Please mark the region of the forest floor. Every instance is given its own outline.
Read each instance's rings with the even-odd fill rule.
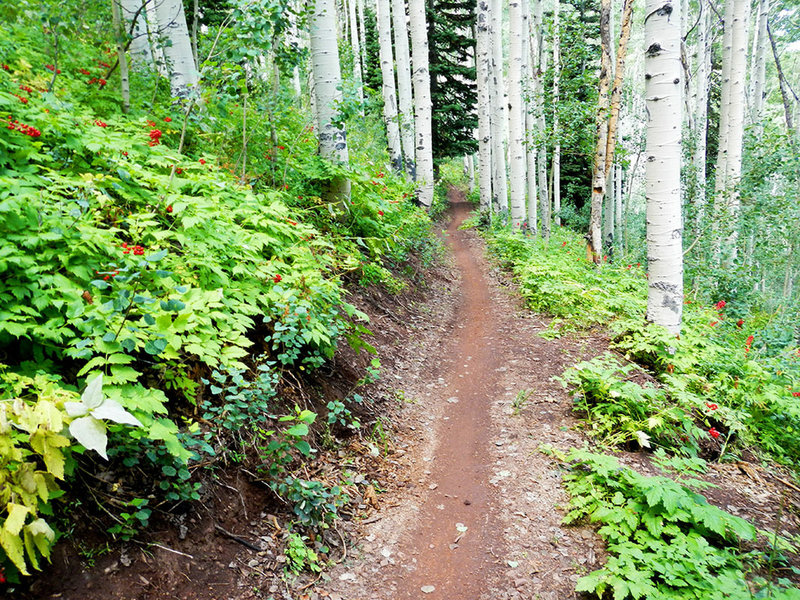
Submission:
[[[576,579],[603,564],[603,543],[590,527],[561,526],[566,498],[557,464],[537,450],[545,443],[562,450],[584,445],[569,395],[555,379],[569,366],[605,352],[608,341],[601,330],[549,339],[539,337],[550,321],[525,309],[507,275],[486,260],[483,242],[474,231],[457,229],[472,208],[453,190],[453,206],[444,238],[452,253],[429,278],[427,287],[406,301],[374,296],[368,302],[382,365],[380,381],[370,388],[390,438],[354,441],[338,457],[363,474],[356,510],[323,537],[337,563],[322,576],[282,577],[285,560],[278,547],[283,528],[271,511],[276,503],[264,489],[234,474],[224,475],[200,508],[147,537],[150,542],[104,553],[77,552],[66,544],[27,597],[85,600],[136,599],[246,600],[258,598],[289,598],[297,600],[512,599],[562,600],[575,597]],[[755,464],[714,464],[707,479],[721,486],[707,493],[713,503],[769,529],[781,521],[782,532],[798,532],[797,493],[781,508],[781,493],[788,490]],[[645,454],[620,453],[621,461],[645,473],[655,473]]]

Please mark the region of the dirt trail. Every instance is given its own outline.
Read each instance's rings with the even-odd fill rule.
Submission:
[[[388,506],[364,528],[360,553],[335,569],[320,596],[336,600],[477,599],[531,598],[558,599],[574,597],[574,580],[596,562],[600,547],[591,531],[559,526],[562,515],[556,506],[565,500],[558,471],[536,449],[544,442],[563,449],[580,444],[578,434],[569,430],[573,422],[567,395],[552,378],[603,344],[596,338],[544,340],[537,336],[548,322],[524,310],[503,275],[485,260],[483,243],[474,231],[457,230],[472,208],[453,190],[451,220],[446,233],[460,281],[451,287],[452,322],[443,324],[438,347],[431,346],[431,340],[421,341],[419,352],[428,357],[403,379],[402,388],[409,402],[402,417],[409,429],[398,441],[407,453],[399,459],[397,472],[407,476],[406,489],[387,499]]]

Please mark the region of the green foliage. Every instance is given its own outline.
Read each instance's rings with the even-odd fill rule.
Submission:
[[[632,448],[649,444],[715,459],[746,449],[756,449],[782,463],[795,467],[800,463],[800,411],[795,400],[800,390],[800,355],[793,341],[777,335],[777,323],[768,316],[747,314],[739,301],[715,297],[711,306],[686,298],[680,339],[645,321],[646,281],[641,265],[593,264],[586,260],[583,240],[565,230],[555,231],[550,243],[497,228],[488,233],[489,247],[502,266],[513,271],[530,308],[555,316],[549,335],[558,335],[571,329],[607,324],[614,333],[611,348],[642,367],[655,379],[645,386],[629,380],[637,371],[608,356],[579,364],[564,376],[564,380],[576,393],[575,409],[586,415],[585,428],[604,444]]]
[[[308,546],[308,536],[303,536],[295,532],[290,532],[287,541],[285,553],[287,560],[286,567],[286,571],[297,574],[306,569],[314,573],[319,573],[322,567],[319,563],[319,556],[313,549]]]
[[[199,499],[198,465],[242,456],[246,440],[260,440],[263,474],[306,526],[329,523],[343,499],[340,488],[296,478],[296,469],[314,457],[311,410],[279,418],[292,404],[280,395],[282,375],[314,369],[332,357],[341,337],[356,349],[370,350],[365,315],[344,301],[344,284],[359,281],[397,291],[436,255],[427,215],[409,200],[414,184],[376,164],[385,161],[381,117],[368,102],[359,128],[350,133],[350,169],[321,162],[311,118],[277,82],[248,77],[243,65],[268,47],[275,50],[280,68],[288,73],[298,53],[279,42],[289,18],[281,2],[213,3],[206,15],[210,30],[199,39],[201,57],[218,41],[212,62],[203,67],[200,104],[191,115],[168,97],[168,84],[141,65],[131,68],[131,113],[122,114],[116,72],[109,76],[113,47],[108,35],[108,6],[92,2],[80,6],[24,0],[0,8],[0,90],[0,178],[0,351],[8,363],[0,374],[0,484],[0,565],[8,571],[36,569],[57,536],[46,517],[59,509],[60,486],[75,482],[75,465],[90,473],[98,468],[95,450],[127,476],[109,509],[113,535],[127,539],[146,526],[163,503]],[[348,176],[354,187],[350,206],[330,206],[321,201],[323,186],[334,176]],[[100,399],[81,399],[76,391],[102,376]],[[350,424],[358,422],[340,409],[337,416]]]
[[[768,582],[749,575],[769,558],[758,551],[746,552],[741,545],[756,541],[756,529],[746,521],[709,504],[703,496],[692,490],[693,480],[677,482],[667,477],[646,477],[620,465],[616,458],[574,449],[567,457],[569,464],[564,475],[564,483],[571,497],[565,523],[588,522],[599,524],[598,534],[608,543],[609,558],[605,566],[579,579],[575,591],[591,593],[597,599],[613,595],[614,600],[641,599],[647,600],[724,598],[745,599],[765,597],[788,599],[800,597],[800,591],[786,582]],[[670,461],[662,455],[662,464],[692,471],[701,468],[698,464]]]

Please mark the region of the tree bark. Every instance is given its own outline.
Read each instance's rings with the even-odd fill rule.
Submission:
[[[493,177],[492,189],[495,209],[506,213],[508,209],[508,191],[506,155],[507,123],[506,109],[505,88],[503,73],[502,40],[501,28],[502,22],[502,4],[500,0],[490,0],[491,78],[492,88],[492,131],[491,135],[492,145]]]
[[[758,0],[757,26],[754,35],[755,42],[754,55],[754,63],[751,75],[752,85],[751,101],[752,107],[750,118],[751,122],[755,127],[756,132],[760,135],[763,130],[764,109],[766,94],[766,51],[768,40],[767,28],[770,6],[770,0]]]
[[[702,230],[705,220],[706,192],[707,181],[706,177],[707,127],[709,84],[711,65],[711,10],[707,0],[701,0],[699,5],[701,10],[697,43],[698,47],[696,76],[695,109],[695,150],[693,160],[695,174],[694,197],[695,206],[694,237]]]
[[[476,9],[476,62],[478,106],[478,183],[480,198],[480,211],[484,212],[492,210],[492,164],[491,117],[490,70],[491,66],[490,43],[490,27],[489,0],[477,0]]]
[[[606,176],[606,158],[608,131],[609,92],[611,64],[610,49],[611,44],[609,26],[611,7],[611,0],[601,0],[600,7],[600,21],[601,59],[599,76],[598,105],[595,120],[596,142],[592,183],[590,222],[589,232],[590,250],[593,261],[598,264],[602,255],[603,244],[602,235],[602,216],[603,200],[605,196]]]
[[[182,0],[160,0],[155,6],[158,19],[160,34],[168,38],[171,43],[163,45],[162,49],[166,59],[169,72],[172,96],[185,97],[198,82],[198,72],[194,60],[189,33],[185,17]]]
[[[339,125],[339,115],[336,105],[341,99],[341,70],[338,51],[337,29],[335,4],[333,0],[316,0],[310,24],[310,40],[313,81],[314,104],[317,116],[318,128],[319,154],[325,159],[334,163],[348,165],[349,157],[344,127]],[[348,204],[350,197],[350,182],[346,177],[336,176],[330,180],[326,193],[326,202]]]
[[[126,44],[125,39],[127,35],[122,23],[119,0],[111,0],[112,8],[112,16],[120,74],[120,83],[122,107],[122,112],[127,114],[130,110],[130,85],[128,67],[128,63],[125,48]]]
[[[402,172],[402,151],[398,121],[393,54],[392,50],[391,27],[390,4],[389,0],[377,0],[376,7],[377,26],[379,38],[379,55],[382,77],[383,114],[387,133],[387,140],[391,166],[397,172]]]
[[[523,20],[523,77],[524,95],[522,107],[524,114],[527,196],[527,227],[529,232],[536,236],[538,224],[538,201],[536,151],[534,140],[536,133],[536,121],[533,113],[534,103],[532,98],[534,91],[532,79],[535,66],[532,59],[532,52],[533,37],[531,33],[531,17],[529,0],[522,0]]]
[[[357,91],[359,102],[363,103],[364,99],[363,86],[363,77],[361,57],[360,42],[358,33],[356,13],[356,0],[348,0],[348,14],[350,45],[352,50],[353,68],[353,77]],[[385,13],[389,14],[388,0],[378,0],[378,4],[386,3]],[[389,45],[391,58],[391,39]],[[384,44],[381,40],[381,49]],[[387,28],[391,31],[391,25]],[[392,81],[392,87],[394,87],[394,81]],[[393,63],[391,66],[393,71]]]
[[[554,4],[553,19],[553,58],[554,62],[553,69],[553,126],[552,130],[553,138],[553,164],[552,168],[554,224],[561,227],[561,218],[560,214],[561,206],[560,171],[561,154],[559,113],[561,60],[560,51],[560,0],[555,0]]]
[[[424,0],[409,0],[409,8],[413,78],[413,92],[415,109],[416,163],[419,192],[418,199],[422,206],[429,209],[433,200],[434,176],[432,146],[432,105],[430,89],[430,78],[428,58],[429,49],[428,45],[427,26]]]
[[[416,176],[414,142],[414,121],[410,56],[409,51],[407,19],[404,0],[392,0],[392,19],[396,54],[397,80],[401,142],[405,170],[414,180]]]
[[[523,16],[520,0],[509,0],[509,11],[510,37],[508,100],[509,149],[510,161],[510,196],[511,224],[513,229],[519,229],[526,217],[525,202],[526,184],[526,158],[524,148],[524,137],[522,95],[522,56]]]
[[[152,2],[152,0],[120,0],[119,4],[122,19],[128,26],[131,36],[129,49],[130,51],[131,61],[134,65],[141,65],[147,67],[155,67],[148,33],[147,18],[147,11],[143,4],[148,1]]]
[[[540,231],[542,238],[547,241],[550,237],[551,215],[550,197],[548,191],[546,132],[546,122],[543,104],[543,92],[542,77],[546,67],[547,54],[544,48],[544,31],[542,11],[542,0],[533,0],[533,6],[530,37],[532,90],[533,107],[536,123],[535,143],[537,164],[537,190],[539,197]]]
[[[776,44],[769,24],[767,24],[767,31],[778,75],[781,95],[784,108],[784,113],[787,130],[790,136],[795,136],[795,132],[793,120],[792,103],[789,94],[789,86],[782,68]],[[800,106],[800,101],[795,97],[798,102]]]
[[[648,280],[647,320],[664,327],[673,334],[680,334],[683,299],[683,279],[680,170],[681,163],[682,63],[679,6],[670,0],[647,0],[645,15],[645,91],[647,107],[647,123],[646,172]]]

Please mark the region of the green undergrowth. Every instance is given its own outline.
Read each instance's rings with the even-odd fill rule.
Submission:
[[[254,459],[277,496],[291,508],[299,527],[325,527],[345,500],[340,486],[301,477],[303,465],[315,459],[320,431],[327,437],[358,431],[359,395],[308,405],[283,382],[290,376],[293,382],[330,360],[341,342],[371,353],[367,317],[348,301],[348,286],[381,286],[391,293],[400,292],[436,255],[428,216],[411,202],[412,187],[403,177],[387,172],[379,117],[358,118],[366,133],[350,136],[352,164],[345,174],[354,184],[350,205],[325,203],[322,189],[341,169],[320,161],[308,112],[275,91],[255,90],[249,105],[242,102],[243,68],[237,62],[209,74],[200,107],[190,113],[168,96],[166,80],[135,67],[131,75],[131,112],[121,112],[118,73],[103,79],[113,61],[105,4],[62,9],[43,26],[31,3],[0,8],[0,121],[0,200],[0,574],[12,581],[38,567],[69,523],[70,494],[82,494],[116,538],[131,539],[159,511],[200,497],[202,468]],[[86,495],[100,471],[120,474],[112,492]],[[248,122],[247,167],[240,144],[244,116]],[[177,152],[185,123],[183,152]]]
[[[798,549],[776,531],[759,531],[750,523],[710,504],[697,490],[713,486],[697,478],[705,471],[704,460],[670,458],[662,451],[656,454],[656,464],[670,476],[644,476],[629,468],[621,466],[617,458],[575,449],[565,456],[544,447],[546,454],[557,455],[564,467],[563,482],[570,495],[564,524],[590,523],[599,526],[598,533],[607,544],[608,559],[603,567],[581,577],[575,589],[597,598],[649,600],[726,598],[748,600],[767,598],[790,600],[800,598],[800,591],[787,580],[776,575],[780,569],[787,569],[785,554]]]
[[[645,323],[646,279],[642,264],[593,264],[585,259],[585,241],[567,230],[557,230],[549,243],[504,230],[488,232],[489,247],[500,263],[514,273],[529,308],[556,317],[545,338],[600,325],[611,331],[611,352],[571,367],[561,379],[573,393],[575,410],[583,417],[583,429],[605,447],[665,449],[684,455],[718,460],[751,452],[795,469],[800,462],[800,351],[762,333],[769,327],[770,316],[756,312],[744,314],[744,308],[722,299],[685,298],[682,335],[677,339],[662,328]]]

